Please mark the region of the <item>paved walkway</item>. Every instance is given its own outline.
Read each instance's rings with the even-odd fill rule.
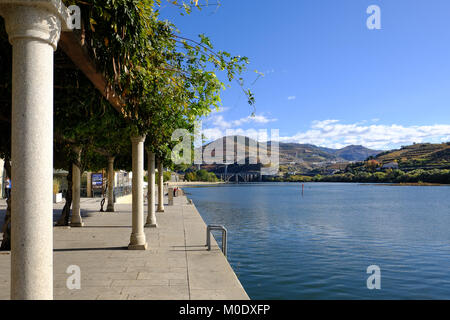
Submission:
[[[207,251],[205,246],[206,226],[194,205],[189,205],[185,196],[175,198],[174,206],[165,206],[165,213],[157,213],[158,229],[145,229],[149,248],[145,251],[127,251],[131,230],[131,204],[116,204],[116,213],[102,213],[96,212],[100,207],[98,199],[82,199],[81,206],[86,226],[82,228],[54,228],[54,299],[154,299],[160,300],[203,299],[249,299],[231,267],[214,240],[211,252]],[[10,273],[10,254],[0,252],[0,299],[9,299]],[[78,265],[81,270],[81,290],[69,290],[65,284],[70,274],[65,272],[70,265]],[[5,209],[3,200],[0,204],[0,211]],[[58,209],[63,206],[55,205]]]

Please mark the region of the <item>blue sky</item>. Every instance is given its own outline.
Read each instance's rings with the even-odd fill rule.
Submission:
[[[180,16],[180,10],[169,4],[163,5],[160,16],[175,23],[183,36],[194,38],[202,32],[210,37],[216,49],[249,57],[251,62],[245,77],[248,85],[256,95],[256,118],[249,118],[252,110],[236,83],[222,94],[223,109],[203,121],[203,127],[213,139],[224,134],[226,129],[233,133],[250,134],[261,129],[279,129],[280,140],[314,144],[330,147],[340,147],[351,144],[359,144],[378,149],[387,149],[417,142],[450,142],[450,0],[398,0],[392,1],[364,0],[222,0],[220,8],[213,5],[200,11],[194,10],[191,15]],[[369,30],[366,25],[367,9],[371,5],[378,5],[381,10],[381,30]],[[256,76],[254,69],[266,75],[251,86]]]

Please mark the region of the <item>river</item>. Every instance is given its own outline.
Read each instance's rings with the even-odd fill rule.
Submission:
[[[450,299],[450,186],[398,186],[365,184],[313,183],[305,184],[303,194],[301,184],[273,183],[185,187],[188,197],[192,199],[207,224],[223,224],[228,230],[228,256],[230,263],[250,297],[254,299]],[[379,266],[381,289],[368,290],[366,282],[369,276],[366,269],[372,265]]]

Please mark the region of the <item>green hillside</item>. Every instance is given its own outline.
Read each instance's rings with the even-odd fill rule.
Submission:
[[[411,170],[419,168],[426,169],[445,169],[450,168],[450,142],[439,144],[422,143],[403,147],[401,149],[384,152],[375,157],[375,160],[383,164],[394,162],[398,163],[400,169]]]

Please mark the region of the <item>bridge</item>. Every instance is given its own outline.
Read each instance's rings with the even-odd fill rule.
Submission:
[[[246,166],[232,165],[230,170],[228,170],[229,164],[225,164],[222,168],[219,169],[214,172],[220,179],[226,182],[233,182],[237,183],[242,182],[257,182],[262,181],[261,167],[257,166],[258,167],[250,166]]]
[[[225,181],[226,182],[233,182],[237,183],[242,182],[246,183],[249,182],[258,182],[262,181],[262,176],[260,172],[238,172],[236,173],[227,173],[217,174],[221,180]]]

